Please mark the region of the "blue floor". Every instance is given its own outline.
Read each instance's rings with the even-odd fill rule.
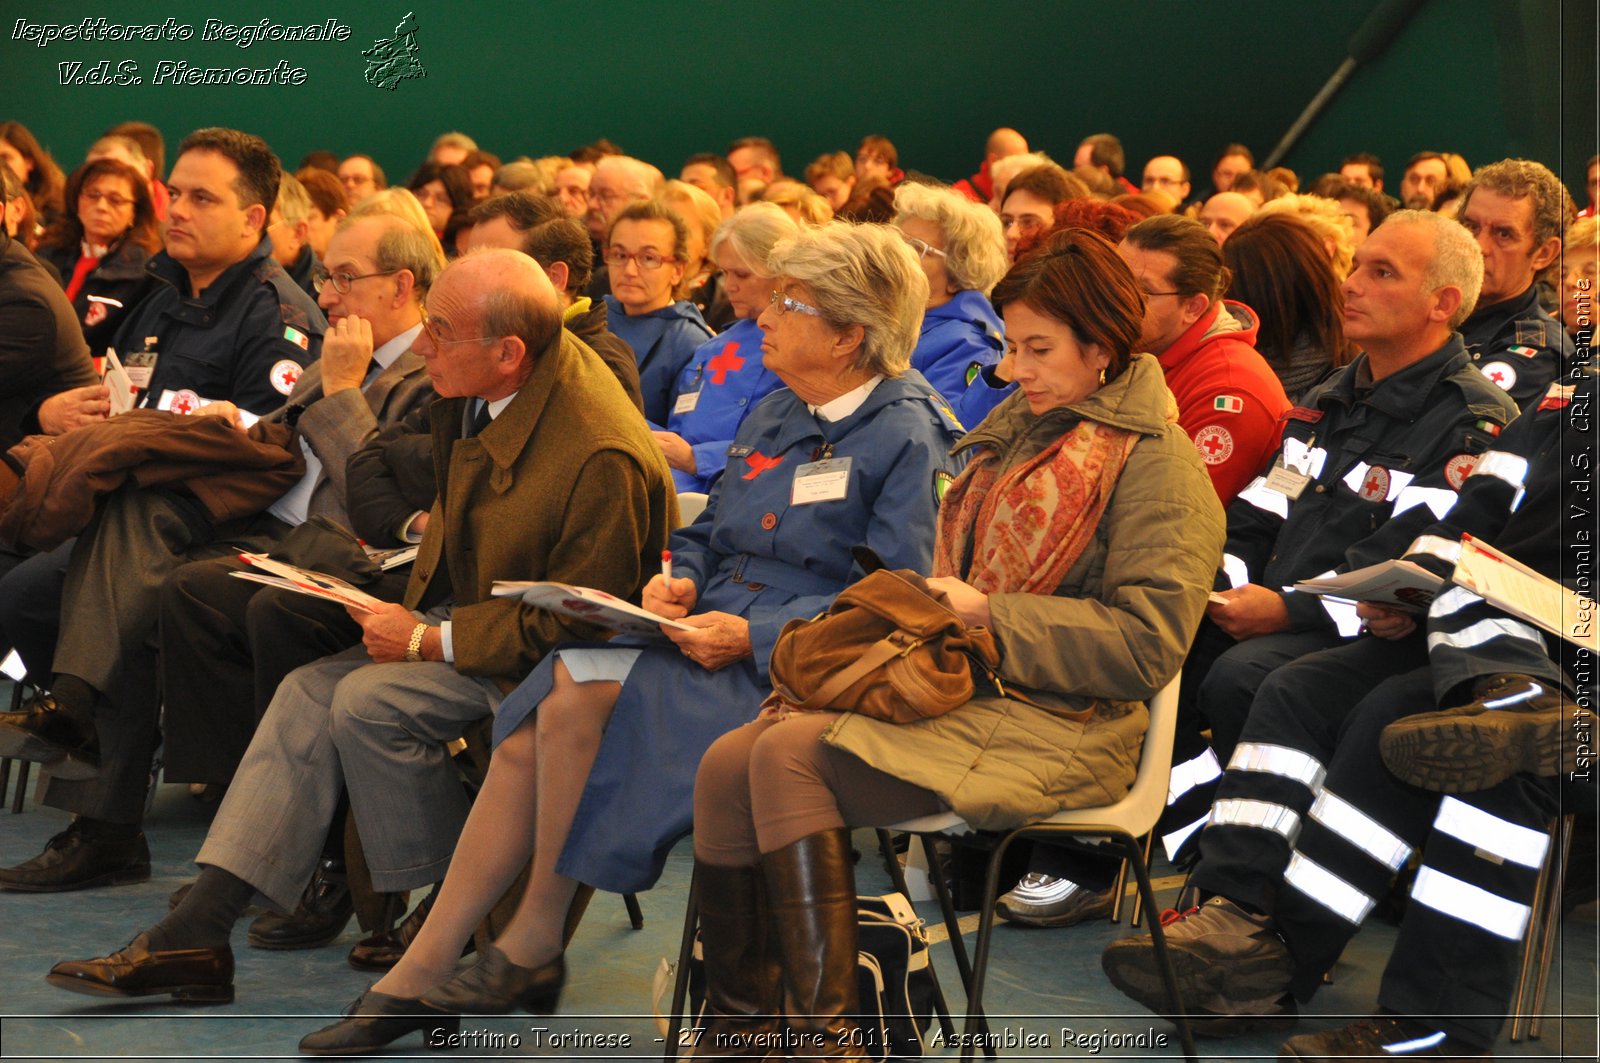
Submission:
[[[163,786],[158,792],[149,826],[154,874],[147,884],[61,895],[0,894],[0,969],[6,972],[0,1020],[0,1057],[8,1059],[291,1059],[299,1036],[319,1026],[369,986],[372,977],[347,967],[344,956],[359,934],[353,923],[338,944],[308,952],[265,952],[243,947],[243,932],[236,933],[238,1000],[231,1006],[190,1012],[146,1002],[112,1006],[55,990],[42,980],[52,962],[95,956],[119,947],[164,912],[167,894],[193,876],[192,860],[215,806],[192,799],[182,786]],[[663,1046],[652,1018],[652,982],[662,958],[676,955],[689,872],[688,845],[675,851],[660,885],[640,898],[647,919],[643,931],[631,930],[620,898],[602,894],[593,901],[568,956],[571,975],[558,1017],[472,1020],[462,1026],[509,1048],[456,1050],[450,1058],[525,1056],[568,1059],[659,1059]],[[1171,1059],[1179,1055],[1172,1026],[1131,1006],[1102,977],[1097,956],[1125,927],[1099,923],[1055,931],[998,928],[986,999],[993,1026],[1018,1042],[1002,1058]],[[1503,1058],[1596,1059],[1596,913],[1592,903],[1570,916],[1562,930],[1542,1040],[1496,1046]],[[1335,1026],[1370,1011],[1381,969],[1396,934],[1393,927],[1372,920],[1351,946],[1327,986],[1303,1013],[1299,1031]],[[0,812],[0,861],[9,866],[35,854],[67,818],[30,802],[24,815]],[[1200,1042],[1204,1058],[1218,1060],[1274,1058],[1283,1033],[1266,1033],[1238,1040]],[[935,963],[959,1022],[962,998],[947,944],[934,944]],[[883,892],[888,880],[875,860],[862,859],[860,892]],[[438,1059],[414,1036],[389,1057]],[[1104,1047],[1141,1033],[1158,1048]],[[935,904],[918,906],[931,925],[939,922]],[[930,1057],[956,1058],[958,1051],[940,1047]],[[582,1047],[608,1037],[621,1047]],[[857,845],[870,846],[871,834],[861,834]]]

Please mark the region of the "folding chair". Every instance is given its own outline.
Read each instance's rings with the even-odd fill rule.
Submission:
[[[1545,860],[1541,867],[1532,913],[1524,935],[1522,958],[1516,993],[1511,1012],[1510,1042],[1519,1043],[1524,1033],[1530,1041],[1540,1038],[1554,944],[1559,927],[1567,857],[1570,851],[1577,816],[1569,814],[1554,819],[1550,827],[1550,842]],[[1528,996],[1530,976],[1533,980],[1533,996],[1531,1009],[1525,1011],[1524,1004]]]

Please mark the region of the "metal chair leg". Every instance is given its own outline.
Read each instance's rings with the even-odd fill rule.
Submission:
[[[687,899],[684,926],[677,963],[673,993],[664,1050],[664,1060],[675,1060],[682,1027],[689,980],[689,966],[693,951],[693,942],[698,923],[698,873],[691,875]]]
[[[25,760],[18,760],[17,783],[11,808],[12,814],[19,814],[23,812],[26,799],[29,780],[32,764]]]
[[[1143,910],[1143,896],[1136,891],[1133,910],[1129,926],[1134,929],[1138,929],[1141,925]],[[1149,869],[1155,838],[1154,830],[1144,837],[1143,850],[1143,858],[1145,869]],[[1122,888],[1119,882],[1119,901]],[[1127,866],[1124,862],[1124,872]]]
[[[1177,1025],[1187,1063],[1197,1063],[1198,1055],[1182,1001],[1178,991],[1165,940],[1164,931],[1158,918],[1152,921],[1151,930],[1154,954],[1172,1010],[1171,1020]],[[1129,850],[1145,908],[1153,913],[1158,911],[1147,867],[1137,854],[1139,850],[1137,841],[1124,833],[1118,839]]]
[[[1523,936],[1521,961],[1517,981],[1517,991],[1511,1007],[1512,1022],[1509,1037],[1511,1043],[1519,1043],[1530,1026],[1528,1011],[1524,1006],[1527,1001],[1529,980],[1535,965],[1535,946],[1541,914],[1544,908],[1556,859],[1556,841],[1559,825],[1559,820],[1552,822],[1549,830],[1550,842],[1546,858],[1541,864],[1535,887],[1533,909]]]
[[[637,930],[643,929],[644,923],[644,917],[636,893],[625,893],[623,898],[632,929]]]
[[[1540,1038],[1553,953],[1560,922],[1565,872],[1575,825],[1575,816],[1567,815],[1561,819],[1559,845],[1553,847],[1548,889],[1544,896],[1544,929],[1528,1036],[1531,1041]]]

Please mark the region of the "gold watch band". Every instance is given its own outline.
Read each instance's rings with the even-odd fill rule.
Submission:
[[[421,652],[422,642],[429,625],[420,622],[413,630],[408,642],[405,659],[409,662],[420,662],[424,659]]]

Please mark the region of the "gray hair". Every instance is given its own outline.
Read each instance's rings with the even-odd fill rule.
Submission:
[[[864,329],[864,337],[854,368],[893,378],[906,369],[917,342],[928,293],[928,283],[916,256],[897,232],[882,225],[835,222],[804,230],[776,245],[768,258],[767,272],[806,285],[813,293],[824,320],[839,330],[856,324]]]
[[[418,300],[433,286],[447,261],[441,245],[420,205],[409,191],[404,189],[386,189],[365,198],[338,225],[337,232],[342,232],[360,220],[375,219],[383,223],[374,259],[380,271],[407,269],[413,277]]]
[[[601,158],[595,165],[594,176],[614,170],[622,176],[630,195],[638,199],[652,198],[660,191],[666,179],[660,170],[651,164],[629,156],[609,155]]]
[[[1576,211],[1570,195],[1558,177],[1543,164],[1527,159],[1509,158],[1480,167],[1464,189],[1456,216],[1463,216],[1475,191],[1481,188],[1514,199],[1531,199],[1533,220],[1533,239],[1536,247],[1552,237],[1561,237],[1566,227],[1574,219]]]
[[[280,179],[276,208],[284,224],[293,225],[309,218],[312,207],[310,198],[301,182],[285,170]]]
[[[720,224],[711,242],[711,253],[714,257],[724,246],[758,273],[764,273],[772,250],[782,240],[791,238],[800,232],[800,225],[781,207],[774,203],[758,202],[742,208]]]
[[[1001,223],[993,211],[951,190],[906,182],[895,193],[896,224],[910,217],[936,224],[945,238],[945,266],[952,280],[959,288],[987,294],[1006,273],[1010,264]]]
[[[1434,255],[1423,277],[1424,288],[1430,294],[1444,287],[1455,287],[1461,292],[1462,302],[1447,324],[1452,330],[1458,329],[1475,308],[1482,286],[1484,273],[1482,252],[1473,236],[1455,220],[1432,212],[1416,210],[1400,210],[1390,214],[1382,226],[1401,224],[1417,225],[1431,228],[1434,235]]]

